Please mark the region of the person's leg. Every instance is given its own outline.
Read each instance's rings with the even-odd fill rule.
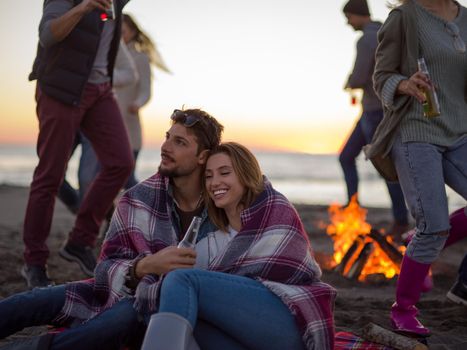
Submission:
[[[339,157],[339,161],[341,165],[343,171],[347,189],[348,202],[350,202],[352,197],[358,192],[358,183],[359,181],[356,164],[356,159],[365,144],[365,140],[363,132],[361,126],[361,118],[355,126],[353,130],[340,153]]]
[[[91,319],[84,323],[68,329],[54,336],[50,348],[51,350],[82,349],[92,350],[121,349],[122,345],[126,344],[131,341],[140,332],[140,328],[145,326],[138,320],[137,313],[133,306],[134,299],[123,299],[109,309]]]
[[[391,314],[391,319],[395,328],[400,331],[422,335],[426,335],[430,332],[415,318],[418,312],[415,305],[419,300],[425,278],[431,264],[438,256],[446,241],[449,224],[449,219],[447,201],[445,190],[442,161],[442,149],[433,145],[422,143],[404,143],[398,138],[393,146],[392,155],[397,170],[400,183],[403,189],[410,209],[416,220],[417,230],[408,246],[403,259],[396,289],[396,301],[392,307]]]
[[[71,186],[69,182],[67,181],[65,176],[61,185],[59,188],[57,196],[63,203],[68,209],[71,213],[76,214],[79,208],[80,200],[77,190]],[[79,133],[75,138],[72,149],[70,158],[73,155],[77,147],[80,143],[80,138]]]
[[[36,288],[30,291],[25,292],[13,295],[0,301],[0,339],[4,338],[21,330],[26,327],[36,326],[50,324],[54,320],[61,310],[65,302],[65,285],[44,288]]]
[[[280,299],[261,283],[250,278],[217,272],[193,269],[178,269],[167,274],[162,284],[160,298],[159,312],[175,313],[187,319],[195,329],[198,319],[215,325],[219,330],[247,348],[262,349],[303,349],[304,345],[293,316],[290,311]]]
[[[69,241],[77,245],[93,247],[96,241],[100,225],[113,201],[130,174],[134,164],[125,127],[118,107],[109,84],[93,85],[90,88],[96,97],[95,101],[87,110],[81,125],[81,130],[90,141],[101,165],[102,169],[91,185],[82,201],[74,227],[70,234]]]
[[[194,334],[195,338],[201,349],[206,350],[216,350],[220,349],[225,350],[246,350],[247,348],[242,345],[234,339],[214,325],[205,321],[198,319],[196,326],[194,330]]]
[[[392,183],[386,182],[388,190],[392,205],[392,211],[395,223],[404,227],[405,228],[408,224],[408,211],[402,190],[398,183]],[[363,113],[361,120],[361,126],[364,136],[366,145],[370,143],[377,128],[383,118],[384,114],[383,109],[369,112]]]
[[[79,188],[79,193],[80,201],[82,201],[86,193],[93,181],[97,176],[100,170],[100,165],[96,155],[93,149],[90,141],[83,135],[81,135],[81,154],[79,164],[78,174]]]
[[[26,265],[45,266],[49,253],[46,242],[50,229],[54,209],[55,199],[58,189],[63,180],[67,163],[70,157],[72,147],[82,116],[80,108],[66,105],[44,94],[37,88],[36,96],[37,104],[37,114],[39,122],[39,134],[37,144],[37,151],[39,162],[35,169],[31,186],[24,222],[23,238],[25,245],[24,257]]]
[[[467,200],[467,136],[449,148],[445,153],[443,159],[443,163],[444,175],[446,180],[446,184],[465,199]]]
[[[138,184],[138,181],[135,174],[136,170],[136,162],[139,154],[139,150],[133,150],[133,154],[135,163],[135,166],[125,186],[125,188],[126,190]]]

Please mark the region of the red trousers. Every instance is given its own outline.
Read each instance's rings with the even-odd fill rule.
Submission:
[[[46,240],[50,231],[57,191],[63,180],[75,137],[80,129],[90,141],[103,168],[88,190],[82,202],[73,228],[68,239],[76,244],[94,246],[100,225],[116,196],[133,170],[133,158],[126,129],[119,109],[112,92],[110,83],[103,84],[86,84],[79,106],[73,106],[62,103],[43,93],[38,86],[36,92],[36,110],[39,123],[39,132],[37,144],[37,151],[39,162],[34,171],[24,223],[23,239],[25,244],[24,258],[27,265],[45,265],[49,254]]]

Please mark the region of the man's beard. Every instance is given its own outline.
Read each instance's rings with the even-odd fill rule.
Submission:
[[[171,169],[163,168],[159,165],[158,170],[159,174],[160,174],[167,177],[174,178],[190,175],[196,170],[194,169],[183,169],[175,168]]]

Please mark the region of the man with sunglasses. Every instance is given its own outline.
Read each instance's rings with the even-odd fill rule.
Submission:
[[[171,117],[171,126],[161,147],[161,161],[157,173],[127,191],[120,200],[104,241],[93,279],[33,290],[15,295],[0,301],[0,339],[29,326],[47,324],[68,328],[64,331],[55,335],[47,334],[25,340],[28,349],[38,349],[44,344],[49,344],[49,349],[118,349],[121,345],[134,340],[139,330],[144,330],[144,324],[149,318],[154,309],[154,296],[158,291],[159,279],[165,274],[177,268],[193,268],[196,258],[191,249],[177,248],[177,243],[181,240],[193,217],[200,216],[202,221],[198,236],[198,240],[215,229],[208,218],[203,199],[202,175],[210,151],[220,143],[223,126],[207,113],[198,109],[175,110]]]

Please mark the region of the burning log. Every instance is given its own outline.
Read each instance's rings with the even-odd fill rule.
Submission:
[[[347,270],[346,267],[351,259],[360,247],[363,242],[364,237],[361,235],[355,239],[350,247],[345,254],[340,263],[336,266],[334,270],[339,273],[342,274]]]
[[[428,350],[427,346],[419,342],[415,339],[411,338],[395,333],[377,325],[373,323],[370,323],[364,327],[362,331],[362,337],[367,340],[381,344],[401,350]]]
[[[369,235],[373,240],[377,242],[379,246],[390,259],[396,264],[400,266],[403,256],[401,252],[381,234],[378,230],[372,229],[371,230],[369,234]]]
[[[364,245],[357,258],[350,268],[348,272],[344,276],[350,279],[358,279],[374,248],[374,246],[372,242],[368,242],[364,244]]]

